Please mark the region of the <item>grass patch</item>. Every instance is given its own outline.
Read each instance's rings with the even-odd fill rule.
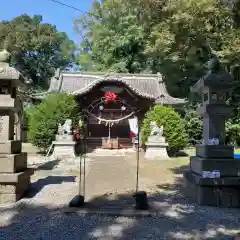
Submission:
[[[140,165],[139,174],[140,178],[145,179],[145,181],[149,181],[149,183],[154,184],[158,184],[163,182],[167,183],[171,183],[174,182],[176,175],[181,174],[182,174],[183,170],[186,169],[189,163],[189,157],[177,157],[171,158],[171,160],[160,161],[156,160],[145,160],[144,157],[144,153],[140,153]],[[137,163],[136,158],[136,154],[132,153],[127,154],[127,160],[131,167],[133,174],[135,170],[136,172]]]

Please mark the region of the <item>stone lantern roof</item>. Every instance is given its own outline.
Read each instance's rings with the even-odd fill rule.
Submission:
[[[223,90],[230,91],[231,89],[236,87],[239,83],[233,79],[231,75],[227,72],[222,70],[219,60],[215,58],[214,58],[210,60],[208,65],[209,69],[208,73],[201,78],[200,79],[193,87],[190,88],[191,92],[201,92],[205,88],[207,87],[216,90]]]

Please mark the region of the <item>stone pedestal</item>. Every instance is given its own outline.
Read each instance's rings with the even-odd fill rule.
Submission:
[[[147,160],[168,160],[170,159],[167,153],[166,147],[169,145],[165,142],[165,138],[161,136],[149,136],[148,140],[146,144],[146,152],[144,158]]]
[[[74,139],[73,135],[56,135],[56,140],[52,142],[53,146],[53,152],[51,157],[54,159],[59,159],[75,158],[76,156],[75,152],[76,142],[72,139]]]
[[[240,207],[240,192],[239,188],[240,182],[240,177],[233,177],[209,178],[203,178],[198,174],[196,174],[190,170],[184,173],[185,181],[185,190],[187,195],[195,202],[200,205],[205,205],[223,207]]]
[[[189,169],[184,173],[185,181],[186,193],[188,197],[197,203],[201,205],[206,205],[224,207],[240,207],[240,161],[234,159],[234,153],[233,146],[217,145],[219,146],[209,145],[197,145],[196,148],[197,156],[190,157],[190,162]],[[220,172],[220,178],[204,178],[202,174],[205,171],[214,172],[212,171],[216,170]]]
[[[5,204],[14,203],[21,199],[23,195],[28,189],[30,182],[30,177],[33,173],[33,169],[29,169],[25,168],[24,171],[11,173],[0,173],[0,204]]]
[[[30,177],[33,173],[33,170],[27,168],[27,153],[22,153],[22,142],[19,140],[14,140],[14,129],[15,113],[21,111],[21,105],[19,105],[19,101],[17,98],[16,93],[17,83],[18,85],[19,74],[16,70],[12,68],[5,62],[1,62],[4,59],[1,54],[6,54],[6,52],[0,52],[0,199],[0,204],[14,203],[20,199],[28,188],[30,181]]]
[[[188,197],[200,205],[206,205],[222,207],[240,207],[240,161],[235,159],[234,158],[234,147],[229,145],[225,145],[225,121],[230,117],[231,111],[231,107],[226,104],[226,95],[236,84],[232,79],[230,75],[218,69],[210,69],[209,73],[197,82],[191,90],[202,94],[203,103],[197,110],[203,119],[203,139],[205,144],[200,144],[196,145],[196,156],[190,158],[189,169],[184,173],[185,183],[185,191]],[[207,145],[210,140],[216,138],[219,140],[219,145]],[[217,175],[212,174],[217,171]]]
[[[202,158],[213,158],[211,159],[218,158],[233,159],[234,157],[234,147],[231,145],[206,145],[198,144],[194,147],[196,147],[196,156],[198,156]]]

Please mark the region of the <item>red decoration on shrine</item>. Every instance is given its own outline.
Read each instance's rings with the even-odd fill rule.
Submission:
[[[110,92],[106,92],[104,95],[105,101],[107,102],[111,101],[115,101],[117,97],[118,96],[114,93]]]
[[[75,140],[79,140],[80,138],[80,132],[78,127],[76,127],[73,129],[73,133]]]
[[[130,132],[130,138],[135,138],[136,136],[136,134],[131,131]]]

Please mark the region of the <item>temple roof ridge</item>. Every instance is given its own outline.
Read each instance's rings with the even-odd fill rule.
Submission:
[[[133,76],[138,77],[153,77],[157,78],[159,75],[159,73],[154,74],[148,73],[124,73],[108,72],[95,72],[79,71],[74,72],[66,71],[61,71],[61,74],[68,75],[84,75],[93,76],[97,76],[102,75],[100,76],[108,75],[112,76],[114,75],[126,77],[130,76],[133,77]]]
[[[143,97],[151,99],[155,99],[155,96],[151,94],[147,93],[146,93],[143,91],[141,91],[133,86],[132,85],[132,84],[128,82],[123,78],[120,76],[116,76],[106,75],[101,78],[99,78],[94,81],[87,86],[83,88],[76,91],[72,92],[73,95],[78,95],[82,93],[85,93],[89,91],[95,86],[104,81],[109,81],[120,82],[124,83],[128,87],[134,92],[138,95]]]
[[[103,72],[86,72],[82,71],[78,72],[63,71],[57,70],[54,76],[51,80],[50,85],[48,92],[67,92],[76,95],[82,95],[92,90],[94,87],[103,82],[119,83],[123,84],[127,87],[137,95],[144,98],[149,99],[155,100],[156,103],[173,105],[176,104],[182,104],[187,101],[184,99],[175,98],[170,96],[166,88],[165,83],[162,77],[161,73],[154,74],[136,73],[125,73]]]

